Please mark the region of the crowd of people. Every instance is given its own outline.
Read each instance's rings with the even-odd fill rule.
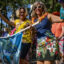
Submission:
[[[32,48],[32,52],[33,54],[31,55],[35,56],[34,61],[36,61],[36,64],[53,64],[56,60],[56,64],[60,64],[57,62],[62,58],[64,57],[64,48],[63,50],[64,42],[63,44],[64,40],[64,20],[58,16],[51,13],[49,13],[47,12],[45,4],[42,2],[35,2],[32,7],[31,18],[32,19],[27,19],[26,17],[28,14],[27,9],[24,7],[19,8],[16,12],[16,16],[19,18],[14,21],[15,27],[13,31],[12,33],[11,31],[11,35],[13,35],[13,34],[18,32],[23,29],[27,27],[27,26],[31,26],[31,28],[23,32],[22,44],[21,48],[20,59],[19,64],[30,64],[28,60],[26,59],[27,53],[29,57],[28,51],[29,53],[31,46],[33,46]],[[37,22],[38,22],[40,23],[32,27],[32,23],[33,24]],[[62,6],[63,10],[64,8],[64,2],[61,2]],[[36,43],[35,47],[34,45]],[[35,48],[33,48],[34,46]]]

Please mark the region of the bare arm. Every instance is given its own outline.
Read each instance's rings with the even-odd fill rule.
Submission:
[[[53,23],[63,22],[63,19],[60,19],[60,17],[52,14],[48,13],[48,19]]]
[[[16,25],[12,22],[8,21],[8,19],[6,19],[0,12],[0,15],[1,19],[5,21],[8,25],[14,26]]]

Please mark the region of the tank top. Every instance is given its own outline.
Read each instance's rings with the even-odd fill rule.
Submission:
[[[48,31],[51,31],[51,22],[48,19],[47,17],[45,17],[46,18],[41,21],[38,25],[35,26],[36,29],[37,30],[38,37],[45,36],[45,32],[48,30]],[[35,19],[36,20],[36,19]],[[36,22],[36,21],[35,22]]]

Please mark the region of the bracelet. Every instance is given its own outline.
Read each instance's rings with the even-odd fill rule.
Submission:
[[[64,22],[64,18],[63,21],[61,22]]]

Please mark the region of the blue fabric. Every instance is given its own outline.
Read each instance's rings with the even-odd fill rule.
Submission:
[[[8,34],[8,32],[5,32],[1,35],[4,37],[6,37]]]
[[[43,36],[45,36],[45,33],[47,30],[52,31],[50,30],[51,28],[51,23],[48,19],[47,17],[43,20],[37,25],[35,27],[37,31],[38,37]]]
[[[19,59],[21,46],[22,33],[17,33],[17,34],[7,38],[0,38],[0,49],[1,51],[0,52],[1,56],[0,56],[2,60],[3,63],[1,64],[19,64]]]
[[[60,18],[63,19],[64,19],[64,8],[62,7],[61,6],[60,13]]]

